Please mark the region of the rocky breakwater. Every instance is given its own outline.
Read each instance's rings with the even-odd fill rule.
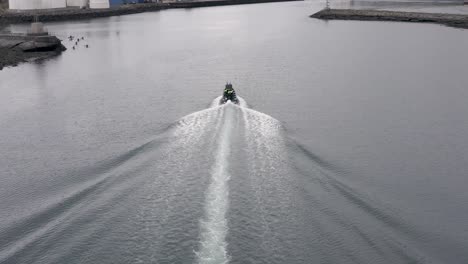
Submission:
[[[60,39],[54,36],[46,35],[38,35],[40,36],[23,34],[0,34],[0,70],[7,66],[14,66],[21,62],[47,58],[58,55],[59,54],[66,49],[62,44]]]
[[[363,10],[341,9],[324,9],[312,15],[310,17],[326,20],[350,20],[373,21],[390,21],[407,22],[430,23],[434,23],[441,24],[453,27],[468,29],[468,15],[458,14],[427,13],[411,12],[388,11],[382,10]]]

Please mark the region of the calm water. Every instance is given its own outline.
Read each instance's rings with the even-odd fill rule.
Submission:
[[[59,57],[34,64],[23,64],[0,72],[0,263],[421,263],[468,263],[468,51],[468,31],[435,25],[372,22],[320,21],[307,17],[320,7],[312,2],[298,2],[166,11],[86,21],[47,24],[49,30],[64,38],[69,35],[86,37],[77,50],[71,50],[72,42],[64,41],[70,49]],[[231,81],[244,101],[241,106],[231,105],[215,106],[226,80]],[[17,25],[7,29],[20,32],[24,27]]]

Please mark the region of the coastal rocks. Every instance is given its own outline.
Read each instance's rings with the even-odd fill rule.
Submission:
[[[409,12],[388,11],[382,10],[364,10],[342,9],[324,9],[310,16],[311,17],[326,20],[350,20],[373,21],[390,21],[407,22],[430,23],[436,23],[459,28],[464,28],[468,29],[468,15],[452,14],[427,13]]]
[[[64,51],[65,47],[61,44],[61,42],[58,38],[54,37],[50,37],[44,38],[45,37],[40,37],[38,38],[33,39],[35,40],[31,40],[18,44],[20,45],[16,46],[24,52],[37,52],[58,51]]]
[[[23,61],[46,58],[57,55],[66,49],[58,38],[54,36],[32,36],[8,34],[6,35],[0,35],[0,69],[6,66],[14,66]]]

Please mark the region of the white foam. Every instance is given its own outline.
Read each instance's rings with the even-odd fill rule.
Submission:
[[[230,144],[231,132],[233,128],[234,105],[229,102],[223,106],[223,114],[219,121],[222,122],[221,131],[219,135],[219,143],[214,164],[212,168],[211,176],[211,181],[206,195],[205,208],[205,214],[204,218],[201,222],[201,243],[199,251],[197,253],[199,264],[220,264],[229,262],[229,257],[227,251],[227,246],[226,237],[228,230],[226,215],[229,202],[229,194],[228,183],[230,176],[228,172],[230,149]]]
[[[220,103],[220,99],[223,97],[221,96],[216,97],[212,102],[211,101],[210,108],[211,108],[220,106],[219,101]]]
[[[210,107],[210,108],[219,107],[220,105],[220,101],[222,97],[223,96],[218,96],[211,102]],[[247,108],[248,107],[246,102],[242,97],[238,96],[237,97],[239,101],[239,106],[245,108]]]
[[[209,127],[218,120],[218,112],[220,112],[215,109],[211,108],[196,112],[195,112],[179,119],[179,120],[171,131],[173,136],[173,143],[176,143],[181,146],[186,145],[191,145],[195,142],[197,142],[206,135],[207,132],[209,132]]]

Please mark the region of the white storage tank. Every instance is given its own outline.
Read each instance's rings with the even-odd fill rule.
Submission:
[[[101,8],[109,8],[110,6],[109,0],[90,0],[89,2],[89,6],[90,8],[94,8],[98,9]]]
[[[65,8],[66,6],[66,0],[9,0],[9,8],[12,9],[24,10],[37,9],[44,9],[61,8]]]
[[[88,0],[66,0],[66,3],[68,7],[84,7],[88,5]]]

